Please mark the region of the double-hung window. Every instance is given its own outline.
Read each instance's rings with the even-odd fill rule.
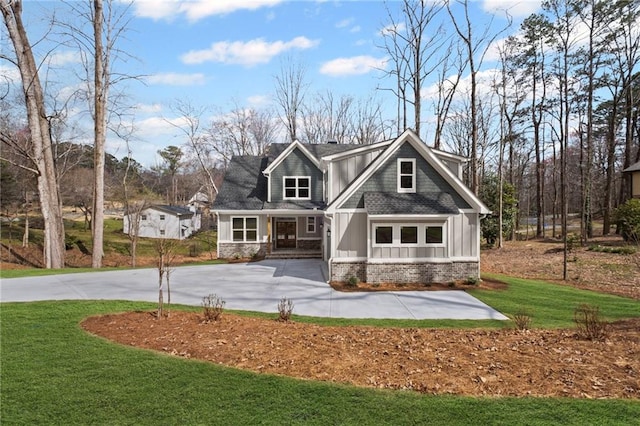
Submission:
[[[233,241],[242,242],[253,242],[257,241],[257,217],[233,217],[232,220],[232,231]]]
[[[401,159],[403,158],[397,160],[397,191],[400,193],[416,193],[416,160],[411,158],[407,159]]]
[[[283,178],[284,190],[284,199],[310,199],[310,177],[306,176],[294,176],[288,177],[288,176]]]
[[[308,217],[307,218],[307,233],[315,233],[316,231],[316,219],[314,216],[310,216]]]

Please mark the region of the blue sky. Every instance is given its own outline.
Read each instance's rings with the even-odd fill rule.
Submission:
[[[182,145],[178,131],[166,121],[180,122],[169,106],[178,99],[187,100],[195,105],[210,107],[211,114],[238,106],[260,108],[273,105],[274,79],[286,57],[305,65],[309,93],[330,90],[337,95],[347,94],[361,99],[374,95],[395,109],[394,101],[389,92],[375,89],[394,85],[391,80],[385,80],[379,68],[385,67],[385,54],[379,46],[382,42],[380,31],[388,22],[387,7],[395,14],[402,3],[395,1],[350,1],[216,0],[170,1],[135,0],[129,12],[130,21],[126,41],[120,46],[134,58],[115,63],[115,69],[126,74],[143,76],[146,83],[128,82],[124,87],[131,103],[136,105],[137,140],[132,143],[133,157],[146,166],[157,163],[156,151],[170,145]],[[505,26],[504,9],[508,9],[514,20],[513,28],[502,34],[500,39],[518,30],[520,20],[539,9],[540,1],[479,0],[470,2],[471,14],[480,29],[491,19],[491,13],[496,13],[494,24],[496,30]],[[32,40],[45,29],[43,19],[56,2],[38,2],[26,0],[24,14]],[[77,55],[67,48],[58,47],[55,52],[61,64],[77,62]],[[121,142],[111,136],[108,144],[110,152],[120,158],[127,154]],[[0,61],[0,72],[10,75],[11,71],[7,63]],[[7,44],[3,26],[0,48]],[[489,69],[493,66],[490,55],[484,66]]]

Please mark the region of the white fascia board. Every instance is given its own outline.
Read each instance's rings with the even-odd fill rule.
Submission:
[[[283,160],[292,152],[297,148],[301,150],[305,156],[309,158],[318,169],[320,169],[320,163],[316,157],[311,154],[307,148],[296,139],[263,171],[263,175],[268,176]]]
[[[407,130],[392,142],[358,177],[348,186],[348,188],[332,201],[330,206],[326,210],[332,212],[336,211],[338,206],[340,205],[356,192],[361,186],[380,166],[386,162],[389,157],[393,154],[407,137],[410,132],[413,133],[409,130]]]
[[[438,214],[436,215],[407,214],[387,214],[375,215],[369,214],[368,217],[372,219],[403,220],[405,219],[410,220],[420,219],[431,220],[447,220],[451,215]]]
[[[437,156],[445,158],[449,160],[455,161],[461,163],[466,163],[470,161],[471,161],[471,159],[466,157],[455,154],[437,149],[433,148],[430,148],[434,153]]]
[[[394,140],[392,139],[372,144],[359,146],[359,147],[338,153],[325,156],[324,155],[321,159],[322,162],[330,162],[344,158],[348,158],[348,157],[380,149],[391,144]]]
[[[415,133],[411,131],[411,137],[407,138],[407,140],[427,161],[456,191],[459,195],[473,207],[475,211],[481,214],[488,214],[491,212],[481,200],[447,167],[439,159],[433,151],[433,150],[423,143]]]

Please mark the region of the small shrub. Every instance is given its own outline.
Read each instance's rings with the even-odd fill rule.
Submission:
[[[627,255],[636,253],[636,249],[634,247],[630,246],[615,247],[607,246],[595,245],[591,245],[588,249],[589,251],[618,254]]]
[[[522,331],[530,329],[531,323],[531,318],[529,314],[524,310],[520,310],[514,315],[513,319],[516,329]]]
[[[614,219],[619,227],[621,234],[625,241],[633,243],[640,243],[640,199],[630,199],[615,210]]]
[[[215,294],[210,294],[210,295],[203,297],[202,303],[204,319],[208,322],[212,321],[216,321],[220,319],[223,311],[224,306],[226,302],[219,297]]]
[[[607,322],[602,319],[599,312],[599,307],[587,304],[581,304],[574,310],[574,321],[577,327],[578,335],[583,338],[591,340],[600,340],[606,337],[607,333]]]
[[[473,285],[475,286],[479,285],[480,281],[480,278],[475,276],[470,276],[466,278],[465,284],[469,285]]]
[[[235,252],[234,254],[233,252],[232,258],[236,260],[240,259],[241,258],[241,254],[239,252]]]
[[[456,283],[452,281],[453,282],[448,282],[447,285],[449,288],[454,288],[456,285]]]
[[[358,284],[359,280],[358,278],[354,276],[350,276],[347,281],[348,286],[352,287],[356,287]]]
[[[278,310],[279,314],[278,321],[287,322],[291,319],[292,314],[294,305],[291,299],[282,298],[278,304]]]

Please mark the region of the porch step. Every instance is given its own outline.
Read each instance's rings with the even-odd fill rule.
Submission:
[[[265,256],[266,259],[299,259],[318,258],[322,258],[322,252],[315,250],[278,250],[270,253]]]

